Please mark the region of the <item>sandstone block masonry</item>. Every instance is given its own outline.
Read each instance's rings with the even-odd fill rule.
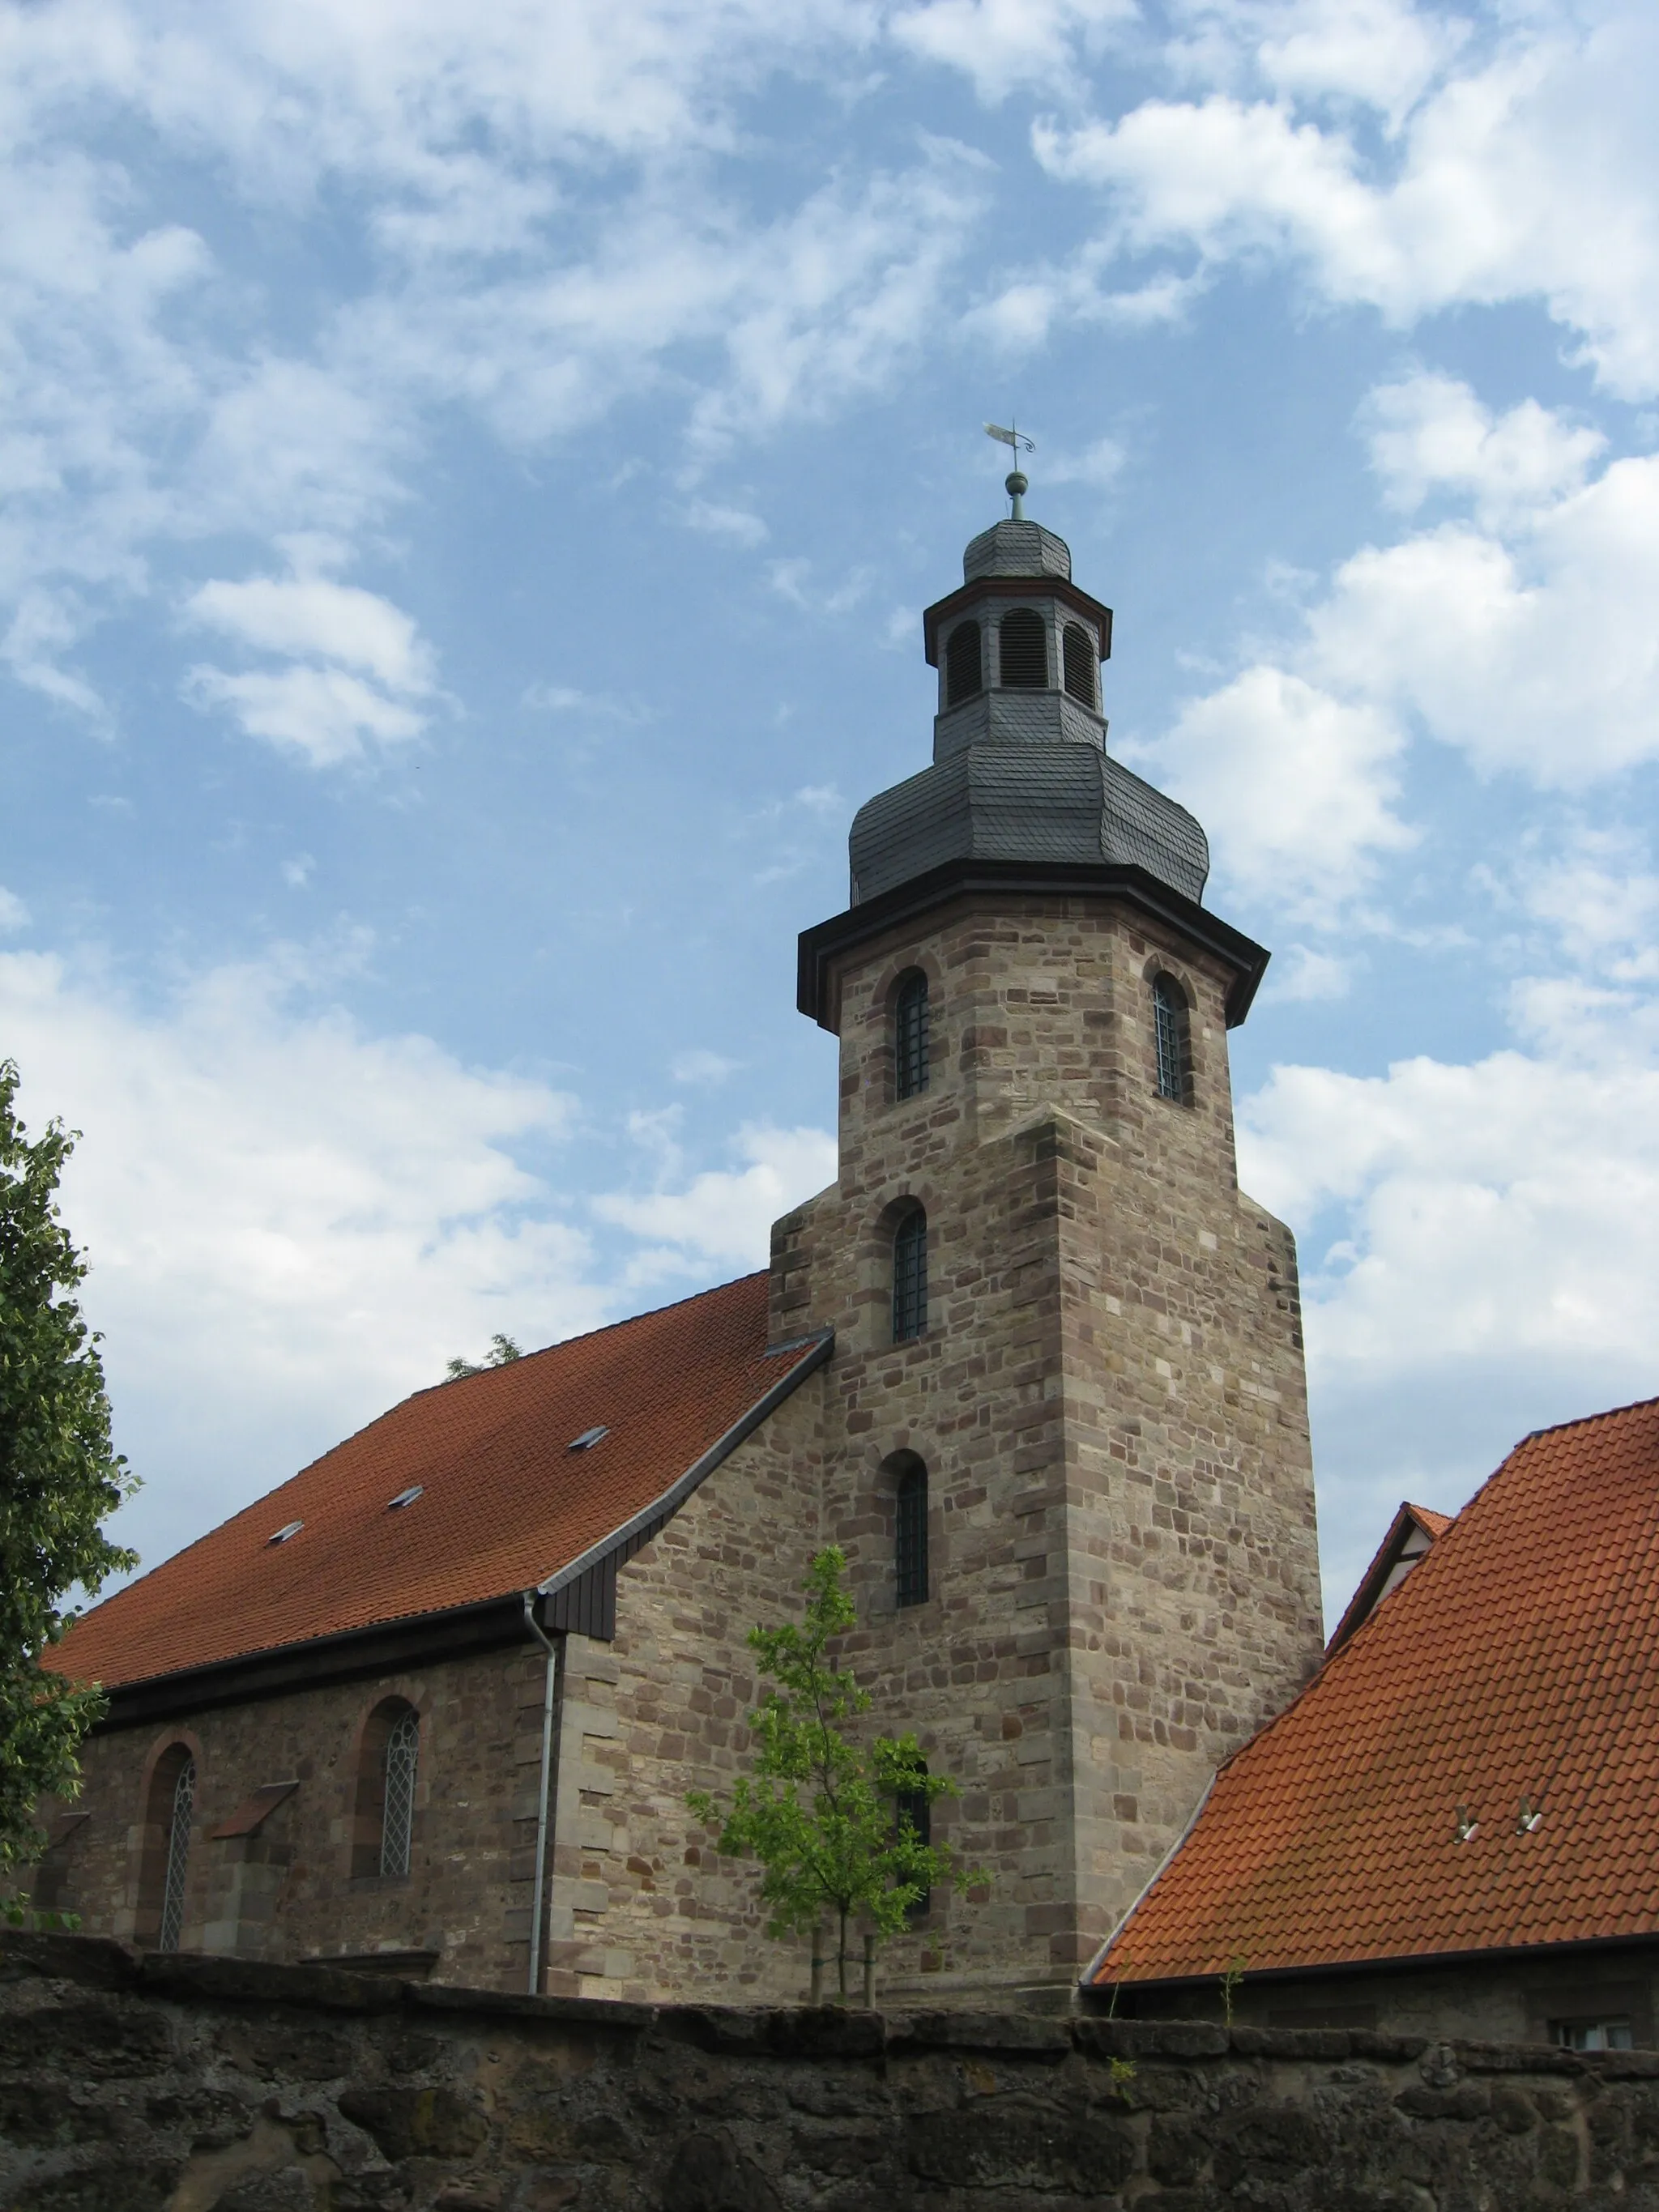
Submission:
[[[0,1942],[0,2203],[10,2212],[1655,2212],[1659,2206],[1659,2053],[1577,2056],[1545,2048],[1179,2023],[642,2006],[501,1996],[301,1968],[139,1954],[96,1939],[15,1937]]]
[[[1294,1247],[1290,1233],[1237,1187],[1222,962],[1176,928],[1099,896],[963,895],[842,955],[834,981],[842,1055],[838,1182],[775,1229],[773,1337],[833,1325],[837,1352],[825,1375],[823,1530],[849,1551],[862,1625],[851,1653],[887,1727],[909,1726],[965,1792],[940,1825],[994,1880],[981,1908],[936,1902],[937,1942],[919,1962],[952,1990],[1071,1981],[1176,1838],[1216,1765],[1303,1685],[1320,1655],[1316,1533]],[[891,1580],[895,1481],[913,1454],[929,1472],[931,1590],[927,1604],[898,1607]],[[891,1237],[904,1207],[927,1212],[928,1327],[914,1342],[892,1341]],[[931,1081],[917,1096],[895,1097],[892,1006],[902,978],[920,968],[930,985]],[[1187,1095],[1159,1096],[1151,988],[1157,975],[1173,979],[1187,1004]]]

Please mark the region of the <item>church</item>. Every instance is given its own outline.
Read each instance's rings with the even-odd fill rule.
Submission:
[[[758,1686],[746,1631],[795,1616],[808,1559],[841,1545],[860,1620],[844,1650],[885,1731],[909,1730],[962,1794],[933,1808],[933,1832],[988,1878],[969,1899],[939,1891],[882,1959],[883,2001],[1180,2011],[1228,2001],[1313,2019],[1419,2001],[1377,1962],[1428,1954],[1613,1944],[1618,1986],[1547,2019],[1652,2039],[1628,1947],[1653,1921],[1629,1887],[1594,1907],[1534,1907],[1540,1862],[1626,1830],[1628,1798],[1589,1830],[1559,1816],[1611,1740],[1586,1723],[1549,1765],[1586,1668],[1622,1665],[1588,1559],[1577,1612],[1550,1602],[1596,1452],[1528,1445],[1458,1520],[1404,1508],[1325,1659],[1296,1258],[1291,1233],[1237,1187],[1227,1048],[1267,968],[1267,951],[1203,904],[1208,847],[1197,821],[1112,757],[1099,693],[1113,617],[1073,580],[1068,547],[1023,513],[1025,478],[1012,474],[1011,514],[966,547],[961,582],[922,617],[939,689],[931,765],[866,803],[852,823],[848,907],[799,937],[798,1006],[840,1040],[837,1179],[775,1225],[767,1271],[414,1396],[82,1618],[54,1660],[110,1693],[74,1805],[52,1808],[34,1901],[143,1946],[354,1966],[473,1986],[600,1997],[800,2002],[806,1948],[765,1938],[752,1865],[720,1857],[684,1802],[696,1788],[729,1795]],[[1659,1462],[1659,1417],[1636,1408],[1620,1433],[1636,1529]],[[1561,1679],[1540,1736],[1504,1750],[1493,1714],[1526,1709],[1531,1667]],[[1539,1585],[1524,1632],[1503,1617],[1523,1558]]]

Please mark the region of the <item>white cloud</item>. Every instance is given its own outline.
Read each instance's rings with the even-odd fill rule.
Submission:
[[[1033,86],[1064,96],[1074,91],[1081,63],[1137,19],[1135,0],[924,0],[921,5],[902,9],[890,19],[890,32],[898,43],[925,58],[959,70],[972,77],[978,96],[988,104],[998,104],[1014,90]]]
[[[1583,485],[1589,468],[1605,449],[1606,438],[1589,428],[1571,426],[1530,398],[1496,418],[1465,383],[1442,375],[1424,373],[1375,389],[1364,410],[1372,463],[1391,504],[1410,513],[1437,490],[1471,495],[1480,520],[1501,525]]]
[[[750,549],[764,542],[769,534],[766,523],[758,516],[749,511],[701,499],[694,499],[681,510],[681,518],[688,526],[704,533]]]
[[[1170,731],[1150,751],[1160,778],[1212,829],[1217,867],[1226,880],[1247,895],[1326,921],[1370,879],[1377,855],[1407,848],[1414,833],[1394,811],[1404,738],[1395,720],[1370,705],[1347,703],[1279,668],[1258,664],[1218,690],[1186,704]]]
[[[674,1273],[702,1276],[711,1267],[763,1266],[768,1258],[770,1225],[775,1218],[834,1179],[836,1170],[836,1139],[820,1129],[749,1125],[739,1131],[733,1147],[742,1164],[735,1169],[702,1171],[681,1188],[661,1188],[647,1194],[610,1194],[593,1200],[598,1218],[622,1226],[643,1242],[647,1249],[630,1267],[630,1279],[640,1283]],[[667,1180],[677,1180],[679,1163],[676,1150],[661,1151],[662,1132],[640,1125],[635,1133],[653,1145]]]
[[[229,673],[211,665],[198,665],[185,672],[184,695],[194,705],[229,708],[247,733],[296,751],[313,768],[333,767],[363,757],[366,739],[380,745],[396,745],[420,735],[426,718],[406,704],[393,700],[363,680],[339,669],[295,665],[280,671]]]
[[[1351,964],[1341,957],[1296,943],[1274,956],[1263,995],[1264,1001],[1314,1002],[1337,1000],[1347,995],[1352,981]]]
[[[739,1068],[742,1063],[706,1048],[696,1048],[684,1052],[675,1056],[671,1064],[671,1078],[678,1085],[718,1085]]]
[[[441,1378],[447,1357],[500,1329],[537,1344],[610,1317],[611,1297],[593,1282],[587,1238],[559,1217],[543,1180],[522,1161],[558,1144],[571,1128],[574,1103],[535,1078],[469,1069],[422,1036],[372,1037],[327,1002],[327,974],[317,961],[289,953],[199,975],[155,1011],[136,1006],[100,977],[50,957],[0,955],[0,1029],[23,1073],[22,1108],[33,1125],[58,1114],[83,1133],[64,1182],[64,1216],[92,1261],[87,1310],[102,1330],[120,1443],[151,1485],[131,1513],[143,1549],[153,1559],[277,1480],[411,1389]]]
[[[295,657],[309,656],[365,670],[392,690],[419,694],[432,684],[432,659],[410,617],[380,595],[316,577],[287,579],[258,578],[241,582],[211,580],[197,589],[186,602],[186,617],[256,648]]]
[[[1514,13],[1495,37],[1460,46],[1460,23],[1375,1],[1361,9],[1331,3],[1314,9],[1210,9],[1200,33],[1171,49],[1170,62],[1212,89],[1188,101],[1152,98],[1119,118],[1037,126],[1036,150],[1054,175],[1103,190],[1110,198],[1109,245],[1132,252],[1185,251],[1207,264],[1261,256],[1292,261],[1328,301],[1371,304],[1399,325],[1455,304],[1541,299],[1557,321],[1575,331],[1608,388],[1632,398],[1659,389],[1659,154],[1648,91],[1659,68],[1659,17],[1639,0],[1575,13],[1546,5]],[[1332,100],[1372,112],[1385,125],[1382,148],[1371,150],[1364,129],[1328,113]],[[1250,96],[1252,76],[1269,96]]]
[[[30,918],[28,909],[23,900],[4,886],[0,886],[0,933],[9,933],[27,927]]]

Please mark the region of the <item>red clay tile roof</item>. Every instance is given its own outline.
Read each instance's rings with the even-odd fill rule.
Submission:
[[[1537,1433],[1525,1440],[1297,1700],[1226,1763],[1186,1841],[1091,1972],[1097,1985],[1219,1975],[1236,1959],[1259,1971],[1646,1934],[1659,1929],[1659,1852],[1654,1826],[1659,1768],[1659,1400]],[[1522,1803],[1543,1817],[1530,1832],[1522,1828]],[[1478,1825],[1459,1842],[1459,1807]]]
[[[1346,1643],[1380,1602],[1389,1574],[1398,1563],[1413,1533],[1420,1531],[1431,1543],[1449,1528],[1454,1517],[1404,1501],[1357,1587],[1348,1606],[1327,1644],[1328,1657]]]
[[[386,1622],[449,1610],[532,1587],[599,1543],[655,1500],[815,1348],[812,1344],[766,1356],[768,1278],[762,1273],[471,1377],[418,1392],[255,1504],[84,1615],[52,1656],[61,1670],[115,1687]],[[591,1450],[569,1452],[571,1439],[601,1423],[610,1432]],[[410,1506],[389,1511],[388,1500],[416,1483],[423,1492]],[[270,1545],[272,1533],[294,1520],[305,1525],[289,1543]]]

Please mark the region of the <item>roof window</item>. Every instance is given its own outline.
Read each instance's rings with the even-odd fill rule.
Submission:
[[[397,1510],[411,1504],[423,1494],[423,1485],[416,1484],[409,1486],[398,1492],[388,1501],[387,1510]]]
[[[608,1426],[600,1425],[586,1429],[571,1441],[566,1449],[569,1451],[584,1451],[592,1448],[609,1433]]]
[[[285,1544],[300,1532],[304,1524],[302,1520],[296,1519],[277,1529],[267,1540],[267,1547]]]

